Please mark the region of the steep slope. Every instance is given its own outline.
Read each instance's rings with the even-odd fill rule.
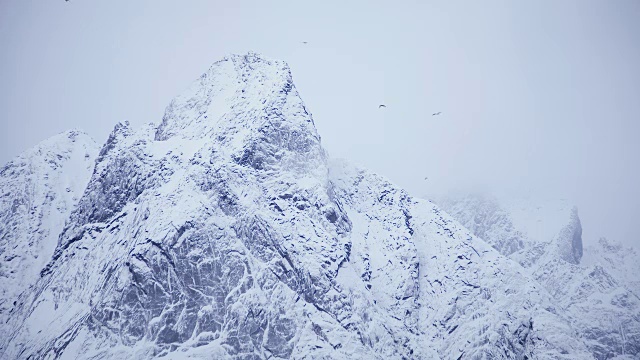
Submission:
[[[0,170],[0,329],[1,331],[19,294],[35,283],[39,276],[40,271],[52,256],[65,222],[80,198],[90,178],[99,146],[87,135],[78,131],[67,131],[43,142],[15,158]]]
[[[520,272],[522,268],[476,238],[432,204],[412,198],[380,177],[341,162],[330,162],[322,148],[312,118],[299,97],[286,64],[251,53],[243,56],[234,55],[216,63],[184,93],[170,103],[161,124],[133,131],[128,124],[118,124],[98,155],[95,170],[86,190],[61,233],[58,246],[34,289],[21,297],[10,323],[14,331],[2,338],[0,355],[10,358],[183,358],[187,357],[248,359],[419,358],[590,358],[585,348],[562,315],[556,312],[547,292]]]
[[[472,195],[440,199],[439,203],[456,219],[489,242],[496,249],[520,263],[528,273],[548,290],[579,332],[596,358],[603,359],[627,355],[640,356],[640,293],[636,276],[638,268],[635,253],[632,249],[626,249],[602,239],[596,247],[583,249],[581,238],[582,231],[576,209],[564,201],[535,202],[528,200],[507,201],[487,196]]]
[[[442,358],[498,359],[529,358],[569,359],[590,358],[584,346],[567,322],[557,313],[549,295],[534,281],[522,274],[522,268],[471,234],[449,215],[430,202],[414,198],[375,175],[339,162],[332,167],[332,180],[340,190],[349,217],[352,221],[352,258],[356,269],[378,303],[385,299],[385,310],[408,324],[415,323],[419,341],[427,341],[433,344]],[[388,281],[389,276],[400,273],[403,266],[413,269],[411,281]],[[398,299],[412,299],[411,305],[394,314]],[[411,250],[407,254],[393,255],[408,246]]]
[[[597,243],[586,247],[583,258],[581,263],[585,266],[590,267],[600,266],[607,269],[612,275],[616,279],[622,284],[637,294],[640,294],[640,266],[639,255],[636,249],[621,244],[615,241],[604,238],[601,238]]]

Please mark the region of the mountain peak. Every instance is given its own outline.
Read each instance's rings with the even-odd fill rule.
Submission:
[[[232,61],[235,63],[253,63],[262,62],[270,64],[274,62],[278,62],[285,63],[279,60],[274,60],[267,57],[260,53],[252,51],[249,51],[245,54],[230,54],[224,57],[222,60],[214,62],[213,64],[226,61]]]
[[[283,118],[282,111],[289,111],[299,116],[286,120],[295,120],[313,125],[311,116],[306,110],[294,86],[289,66],[283,61],[268,59],[261,55],[251,52],[244,55],[231,55],[212,64],[210,68],[184,92],[172,100],[155,135],[156,140],[166,140],[175,136],[190,139],[205,137],[222,137],[232,129],[255,129],[278,117]],[[306,130],[316,131],[312,126]]]
[[[71,129],[52,136],[40,142],[31,148],[24,151],[9,162],[6,166],[12,163],[25,161],[27,159],[43,155],[50,154],[60,155],[59,152],[66,152],[73,148],[76,142],[85,146],[96,147],[97,145],[93,139],[85,132],[79,129]]]

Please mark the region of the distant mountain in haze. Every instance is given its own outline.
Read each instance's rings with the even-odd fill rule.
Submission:
[[[483,238],[497,250],[521,264],[528,275],[540,283],[554,298],[560,312],[566,314],[595,357],[599,359],[609,359],[616,356],[634,358],[640,355],[640,266],[637,251],[603,238],[594,246],[582,248],[582,229],[577,209],[565,200],[551,201],[533,201],[529,199],[503,199],[494,196],[472,195],[447,197],[437,201],[441,206],[477,236]]]

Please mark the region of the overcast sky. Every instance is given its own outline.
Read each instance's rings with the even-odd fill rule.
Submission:
[[[128,119],[133,125],[161,121],[165,106],[215,61],[230,53],[256,51],[288,62],[301,95],[313,115],[324,145],[332,156],[346,158],[376,171],[416,195],[437,194],[458,189],[504,190],[538,196],[571,198],[579,207],[586,242],[602,236],[640,245],[635,225],[640,212],[640,1],[469,1],[407,2],[385,1],[247,2],[125,0],[0,0],[0,164],[46,138],[69,128],[81,128],[102,143],[116,122]]]

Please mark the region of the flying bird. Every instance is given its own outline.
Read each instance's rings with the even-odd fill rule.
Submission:
[[[305,44],[309,43],[306,41],[301,42],[304,44]],[[69,0],[67,0],[67,1],[68,1]]]
[[[441,112],[435,112],[437,113],[433,113],[432,116],[437,116],[441,114]]]
[[[386,105],[382,104],[378,106],[380,107],[378,108],[386,108]]]

